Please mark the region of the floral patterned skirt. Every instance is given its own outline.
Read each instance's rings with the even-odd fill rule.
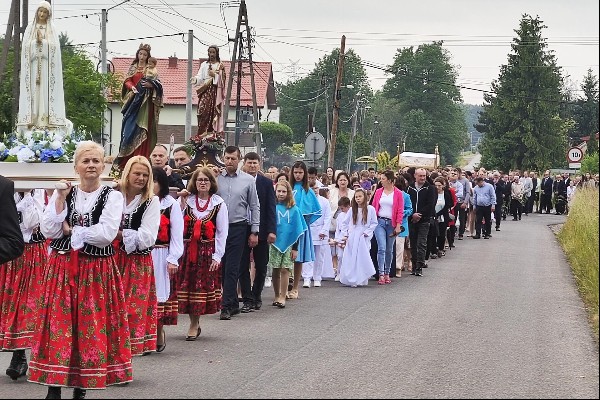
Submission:
[[[212,241],[201,241],[198,246],[198,258],[197,262],[191,262],[189,255],[189,242],[185,243],[184,255],[180,266],[178,279],[179,285],[177,290],[179,313],[184,314],[198,315],[213,314],[220,311],[222,295],[222,282],[221,278],[222,274],[221,267],[214,271],[210,272],[209,268],[212,262],[212,257],[215,247],[215,243],[213,239]]]
[[[177,278],[176,276],[170,280],[171,289],[169,297],[166,302],[162,303],[158,303],[157,312],[157,319],[160,324],[165,325],[177,325],[178,311],[178,296],[176,288],[177,288]]]
[[[133,356],[156,350],[157,330],[157,301],[152,254],[143,255],[129,254],[119,249],[117,256],[117,264],[120,268],[125,296],[131,341],[131,352]]]
[[[131,353],[125,301],[120,275],[113,257],[95,257],[79,254],[78,275],[74,277],[74,285],[69,284],[71,276],[70,269],[71,253],[61,254],[53,250],[43,274],[41,282],[44,292],[32,344],[29,381],[47,385],[88,389],[101,389],[107,386],[132,381]]]
[[[47,248],[44,241],[39,243],[26,243],[24,252],[22,256],[0,267],[0,350],[13,350],[30,348],[39,307],[42,301],[40,282],[45,261],[47,257]]]

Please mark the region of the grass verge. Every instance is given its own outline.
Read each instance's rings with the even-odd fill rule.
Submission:
[[[577,192],[567,219],[558,235],[559,240],[563,247],[572,268],[580,293],[588,311],[591,324],[597,341],[599,333],[599,226],[599,191],[594,189],[584,189]]]

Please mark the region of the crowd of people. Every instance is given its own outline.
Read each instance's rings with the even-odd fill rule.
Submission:
[[[48,398],[60,398],[62,387],[73,387],[75,398],[84,398],[87,390],[128,383],[133,379],[132,358],[166,350],[167,340],[164,325],[177,325],[180,313],[190,316],[185,341],[196,341],[202,333],[201,316],[219,313],[220,320],[229,320],[241,313],[255,312],[263,307],[264,287],[272,287],[272,307],[284,309],[288,301],[299,299],[301,288],[320,287],[326,278],[350,287],[367,286],[372,278],[377,285],[390,285],[405,272],[421,278],[431,259],[442,258],[464,237],[490,239],[508,216],[517,221],[534,212],[568,213],[568,205],[581,187],[597,187],[597,180],[590,176],[551,178],[548,170],[540,181],[535,172],[464,171],[451,167],[430,171],[417,167],[377,172],[373,169],[350,173],[329,168],[323,173],[301,161],[280,170],[273,166],[262,172],[260,155],[250,152],[243,157],[235,145],[224,150],[224,168],[197,167],[186,181],[176,170],[192,158],[185,147],[174,151],[175,169],[168,165],[169,151],[159,143],[149,157],[131,156],[115,188],[103,185],[99,178],[105,167],[104,148],[93,142],[81,142],[75,151],[75,168],[81,183],[59,182],[55,191],[13,192],[10,182],[0,181],[3,220],[9,225],[0,244],[0,350],[14,352],[7,373],[14,381],[30,372],[27,380],[48,386]],[[29,362],[25,349],[32,349]]]

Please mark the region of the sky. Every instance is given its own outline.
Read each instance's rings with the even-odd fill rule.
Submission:
[[[539,16],[547,27],[542,32],[565,75],[569,76],[569,85],[578,90],[589,68],[599,76],[599,2],[595,0],[433,0],[411,1],[385,0],[360,1],[356,0],[247,0],[248,22],[255,36],[254,61],[272,61],[276,83],[304,76],[313,69],[316,62],[340,45],[341,36],[346,34],[346,49],[352,48],[364,61],[383,66],[391,65],[397,49],[442,40],[451,55],[451,62],[459,72],[457,84],[466,87],[460,90],[466,104],[483,104],[483,93],[498,76],[500,66],[507,63],[511,43],[523,14]],[[100,9],[109,9],[107,29],[108,58],[134,55],[141,41],[150,43],[153,57],[187,57],[188,45],[178,33],[194,30],[194,58],[205,57],[207,44],[220,45],[221,58],[230,59],[233,46],[227,38],[235,36],[239,1],[159,0],[130,0],[122,4],[122,0],[52,0],[56,28],[67,33],[74,44],[81,44],[90,57],[98,58],[100,38]],[[381,89],[386,79],[384,71],[366,67],[372,89]],[[0,32],[5,32],[11,0],[0,0]],[[29,0],[30,22],[39,1]]]

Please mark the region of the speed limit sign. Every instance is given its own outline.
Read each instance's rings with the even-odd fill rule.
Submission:
[[[567,158],[570,163],[577,163],[581,161],[583,157],[583,152],[580,148],[576,147],[573,147],[569,149],[567,154]]]

